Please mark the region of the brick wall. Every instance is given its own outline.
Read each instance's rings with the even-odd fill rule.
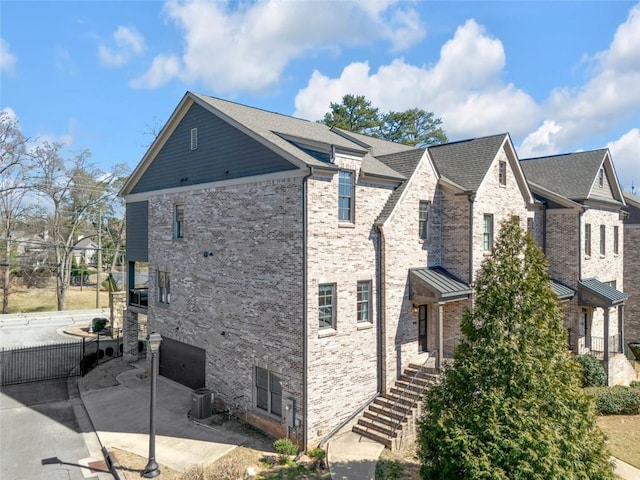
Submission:
[[[372,397],[377,392],[377,371],[378,347],[376,260],[377,235],[372,224],[379,214],[394,186],[369,183],[360,177],[360,161],[338,156],[335,163],[342,168],[354,171],[356,176],[355,223],[342,223],[338,221],[338,174],[327,176],[315,176],[308,180],[308,242],[307,246],[308,286],[307,307],[308,329],[308,437],[309,446],[316,443]],[[335,284],[337,296],[336,329],[319,330],[318,313],[318,288],[320,284]],[[356,316],[357,281],[371,281],[371,322],[358,324]]]
[[[627,225],[624,229],[624,291],[629,297],[625,307],[625,332],[626,342],[640,342],[640,225]]]
[[[149,200],[149,320],[152,327],[162,335],[206,350],[206,386],[214,391],[216,398],[228,404],[241,395],[240,405],[248,410],[255,424],[279,437],[283,429],[282,422],[256,409],[254,367],[259,366],[277,373],[282,378],[283,400],[293,396],[298,406],[302,405],[302,180],[298,177],[155,196]],[[169,306],[157,305],[157,269],[171,273],[171,300]],[[173,239],[173,208],[176,203],[184,203],[184,239]]]

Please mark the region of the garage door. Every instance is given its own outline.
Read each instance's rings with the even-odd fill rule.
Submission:
[[[205,380],[206,350],[178,341],[163,337],[160,349],[160,359],[159,374],[170,379],[193,389],[201,388],[205,387]]]

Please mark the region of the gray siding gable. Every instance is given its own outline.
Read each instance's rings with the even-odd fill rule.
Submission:
[[[138,193],[232,179],[291,170],[298,168],[274,152],[197,104],[193,104],[189,109],[138,181],[130,193]],[[191,150],[191,128],[198,128],[197,149]]]
[[[141,201],[139,202],[130,202],[126,204],[126,255],[127,261],[148,262],[148,201]]]

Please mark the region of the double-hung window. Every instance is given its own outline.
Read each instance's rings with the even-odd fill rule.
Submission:
[[[591,224],[586,223],[588,224],[585,224],[585,243],[584,248],[586,257],[591,255]]]
[[[170,305],[170,276],[169,272],[163,271],[157,271],[157,279],[158,303],[163,304]]]
[[[340,222],[354,222],[354,206],[355,194],[354,171],[339,170],[338,201],[338,217]]]
[[[371,281],[357,281],[357,322],[371,322]]]
[[[430,202],[426,201],[419,201],[419,238],[424,239],[428,239],[429,232],[428,229]]]
[[[619,227],[614,225],[613,251],[614,254],[617,255],[619,254]]]
[[[336,296],[335,294],[336,288],[335,284],[321,284],[319,287],[319,329],[335,329],[336,309]]]
[[[280,417],[282,416],[282,385],[281,378],[276,374],[266,369],[259,367],[255,367],[256,393],[256,407],[261,410]]]
[[[174,207],[174,238],[179,239],[184,238],[184,204],[176,204]]]
[[[492,251],[493,245],[493,214],[484,214],[483,221],[483,249],[486,253]]]
[[[601,224],[600,229],[600,255],[605,255],[606,253],[606,226]]]

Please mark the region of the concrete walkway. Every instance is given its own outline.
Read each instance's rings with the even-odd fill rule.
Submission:
[[[177,471],[183,471],[195,464],[208,464],[220,458],[244,442],[245,438],[227,432],[199,425],[189,420],[187,414],[190,409],[191,389],[159,376],[157,383],[156,412],[156,457],[159,462]],[[94,390],[80,390],[82,399],[101,444],[109,449],[116,448],[147,458],[149,449],[149,429],[150,379],[143,369],[134,368],[118,375],[117,380],[120,385]]]
[[[640,469],[626,463],[616,458],[613,458],[615,465],[615,472],[618,476],[624,480],[640,480]]]
[[[327,458],[332,480],[375,480],[375,470],[377,461],[379,456],[384,449],[384,445],[349,431],[331,440],[328,445],[328,453]]]

